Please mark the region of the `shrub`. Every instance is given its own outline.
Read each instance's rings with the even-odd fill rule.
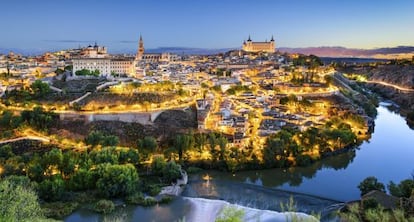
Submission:
[[[157,204],[158,203],[156,199],[152,197],[149,197],[145,198],[145,199],[142,205],[145,206],[153,206]]]
[[[145,199],[144,195],[140,192],[136,193],[135,193],[131,195],[126,198],[126,202],[129,204],[132,204],[143,205],[145,201]]]
[[[158,185],[150,185],[149,188],[149,195],[154,196],[158,195],[161,191],[161,187]]]
[[[362,205],[364,209],[372,209],[377,208],[379,204],[376,200],[372,198],[367,198],[369,199],[366,199],[362,201]]]
[[[162,199],[157,202],[160,204],[167,204],[173,201],[175,199],[171,196],[164,196],[161,198]]]
[[[115,204],[112,201],[103,199],[101,200],[99,200],[94,206],[94,211],[98,212],[99,213],[107,214],[112,212],[115,208]]]
[[[190,167],[186,170],[188,174],[193,174],[198,173],[202,171],[202,169],[197,167]]]

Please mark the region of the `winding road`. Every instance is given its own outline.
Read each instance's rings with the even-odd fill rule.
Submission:
[[[367,83],[380,84],[385,86],[392,87],[398,90],[405,92],[414,92],[414,89],[404,87],[389,83],[381,81],[369,80],[365,81]]]

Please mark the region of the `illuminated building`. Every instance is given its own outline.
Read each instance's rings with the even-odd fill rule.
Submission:
[[[249,36],[248,40],[243,42],[242,49],[247,52],[265,52],[274,53],[275,51],[275,42],[273,36],[272,36],[270,41],[260,42],[253,42]]]

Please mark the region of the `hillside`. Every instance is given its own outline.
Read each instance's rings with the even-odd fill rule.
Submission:
[[[399,46],[397,47],[384,48],[368,49],[357,49],[341,47],[318,47],[296,48],[288,48],[282,47],[277,49],[282,52],[294,53],[309,54],[313,54],[322,57],[346,57],[369,58],[383,59],[404,58],[412,58],[414,55],[414,46]]]
[[[389,83],[407,88],[414,88],[414,64],[383,64],[385,65],[371,66],[365,65],[351,66],[339,68],[337,70],[344,73],[353,73],[362,75],[366,76],[368,80],[376,81],[380,81],[384,82]],[[369,83],[371,84],[367,84],[371,89],[385,97],[392,100],[405,109],[414,110],[414,93],[403,93],[396,90],[390,87],[386,87],[382,85],[378,84],[373,84]]]

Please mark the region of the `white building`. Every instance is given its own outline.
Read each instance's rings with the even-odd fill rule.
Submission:
[[[111,74],[111,59],[109,58],[99,58],[83,57],[79,57],[81,58],[76,58],[72,59],[73,67],[73,74],[76,74],[76,72],[85,69],[92,71],[98,70],[101,76],[106,76]]]
[[[73,65],[73,72],[75,75],[78,70],[86,69],[92,71],[99,70],[100,76],[107,76],[113,74],[126,74],[131,75],[135,74],[135,62],[134,58],[125,57],[119,58],[98,58],[83,57],[77,58],[72,59]]]
[[[122,74],[135,75],[135,57],[112,57],[107,54],[107,50],[105,47],[99,46],[95,43],[95,45],[82,48],[79,56],[72,59],[73,67],[73,72],[76,76],[76,72],[85,69],[91,71],[99,70],[100,76],[108,76],[112,74]]]
[[[111,59],[110,64],[111,69],[111,73],[120,74],[136,75],[135,74],[135,62],[134,58],[130,57],[125,57],[121,58],[117,58]]]

